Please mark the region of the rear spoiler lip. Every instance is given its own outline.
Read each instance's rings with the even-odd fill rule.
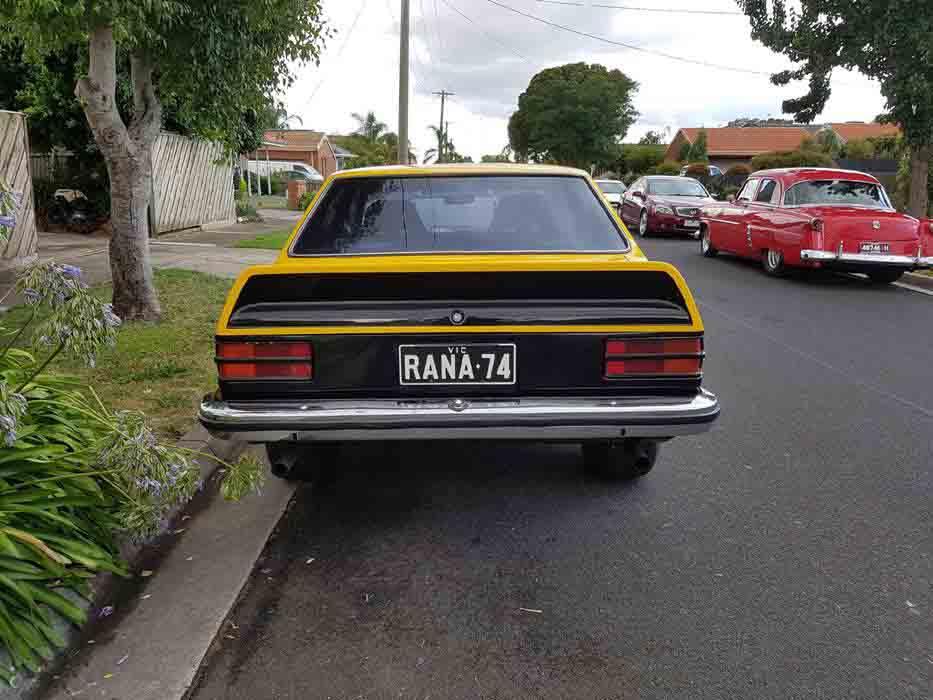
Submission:
[[[239,275],[231,289],[216,326],[217,335],[256,335],[256,328],[230,328],[228,324],[238,298],[247,281],[254,276],[268,275],[347,273],[465,272],[608,271],[652,271],[664,273],[671,277],[683,298],[691,320],[691,324],[665,325],[636,324],[583,326],[579,325],[464,327],[409,326],[404,329],[404,333],[552,333],[556,332],[579,333],[666,333],[703,332],[704,326],[698,307],[683,277],[673,265],[617,254],[549,254],[461,255],[433,254],[389,257],[320,258],[282,262],[248,267]],[[365,333],[399,333],[399,327],[298,327],[262,328],[262,335]]]

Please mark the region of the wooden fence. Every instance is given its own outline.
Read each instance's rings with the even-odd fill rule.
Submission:
[[[236,219],[233,186],[233,160],[225,155],[220,144],[194,139],[171,133],[161,133],[153,150],[153,195],[151,207],[152,235],[212,223],[232,223]]]
[[[12,269],[18,268],[36,258],[38,244],[30,165],[29,145],[25,117],[20,113],[5,111],[0,111],[0,179],[10,187],[19,200],[16,222],[12,233],[0,254],[0,276]]]

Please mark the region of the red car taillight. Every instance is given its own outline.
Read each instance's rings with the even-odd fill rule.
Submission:
[[[635,375],[698,375],[701,370],[703,355],[703,338],[667,338],[665,339],[629,339],[607,340],[605,348],[605,360],[604,375],[608,378],[617,378]]]
[[[255,379],[310,379],[313,375],[313,353],[311,344],[306,341],[237,341],[217,340],[216,359],[220,378],[230,380]]]
[[[813,233],[812,236],[812,247],[817,250],[822,250],[824,245],[824,235],[825,225],[823,219],[819,218],[814,218],[809,222]]]

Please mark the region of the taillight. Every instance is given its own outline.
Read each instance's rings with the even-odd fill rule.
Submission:
[[[810,220],[810,225],[813,232],[812,237],[812,247],[817,250],[822,250],[824,245],[824,221],[820,218],[814,218]]]
[[[611,339],[606,342],[604,375],[608,378],[616,378],[637,375],[685,375],[694,376],[700,374],[703,356],[703,342],[701,337],[688,338],[634,339]]]
[[[218,340],[216,361],[221,379],[234,380],[267,379],[310,379],[313,375],[313,352],[311,344],[306,341],[236,341]]]

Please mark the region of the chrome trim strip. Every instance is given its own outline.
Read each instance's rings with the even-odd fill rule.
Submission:
[[[551,398],[479,400],[462,399],[388,400],[317,400],[300,403],[231,404],[206,398],[201,405],[198,418],[213,435],[235,436],[249,442],[266,442],[289,439],[314,440],[452,439],[462,437],[508,437],[516,439],[579,439],[597,437],[647,437],[660,438],[705,432],[719,415],[720,407],[715,395],[702,390],[693,398]]]
[[[905,255],[893,255],[833,252],[817,250],[803,249],[800,256],[803,260],[826,261],[852,263],[899,265],[908,267],[925,266],[930,265],[933,258],[914,257]]]
[[[702,217],[702,211],[700,217],[701,219],[705,218],[706,221],[719,223],[731,225],[736,226],[742,226],[742,223],[729,220],[719,219],[720,218]]]

